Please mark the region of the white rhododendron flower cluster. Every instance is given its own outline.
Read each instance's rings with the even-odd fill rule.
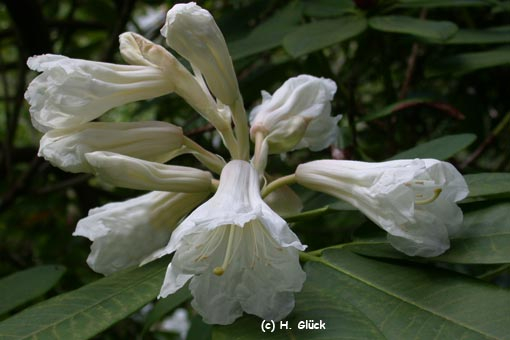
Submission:
[[[262,91],[262,103],[253,109],[248,120],[230,56],[223,36],[210,13],[193,3],[175,5],[168,13],[161,32],[169,46],[189,63],[191,71],[166,49],[135,33],[123,33],[120,37],[120,52],[128,66],[75,59],[57,55],[33,56],[28,61],[29,68],[42,73],[32,81],[26,92],[34,127],[44,134],[40,141],[39,155],[63,170],[76,173],[91,173],[113,186],[149,191],[139,197],[93,209],[78,224],[74,235],[86,237],[93,242],[87,262],[93,270],[108,275],[128,267],[142,265],[168,254],[174,254],[161,289],[160,298],[174,293],[188,282],[193,298],[192,305],[208,323],[230,324],[245,312],[267,319],[282,320],[294,308],[294,293],[301,290],[306,276],[299,263],[299,254],[306,249],[281,216],[298,212],[302,206],[298,196],[286,185],[293,183],[337,197],[350,203],[387,232],[389,241],[395,248],[409,255],[437,256],[449,248],[449,239],[461,227],[462,213],[455,203],[467,196],[467,186],[462,176],[450,164],[434,160],[407,160],[377,163],[331,160],[315,161],[299,165],[293,174],[267,182],[266,167],[268,155],[306,148],[316,152],[336,143],[340,116],[331,116],[331,102],[336,91],[336,84],[331,80],[304,74],[290,79],[272,94]],[[215,127],[230,155],[228,162],[189,139],[178,126],[159,121],[120,123],[95,121],[110,109],[132,102],[169,94],[176,93]],[[207,170],[167,164],[181,154],[192,154]],[[255,144],[254,154],[250,156],[250,138]]]

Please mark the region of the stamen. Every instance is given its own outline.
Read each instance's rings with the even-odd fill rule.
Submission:
[[[414,180],[410,181],[403,184],[411,188],[415,188],[422,189],[431,188],[437,186],[437,185],[434,181],[430,180]]]
[[[433,195],[430,198],[422,200],[417,200],[416,199],[415,204],[420,205],[422,205],[430,203],[436,200],[439,196],[442,191],[442,189],[440,188],[438,188],[433,191]],[[418,197],[423,197],[423,195],[415,195]]]
[[[233,252],[233,243],[235,230],[236,226],[232,225],[229,226],[229,231],[227,247],[224,260],[221,266],[213,268],[213,273],[218,276],[219,276],[223,275],[226,269],[232,258]]]

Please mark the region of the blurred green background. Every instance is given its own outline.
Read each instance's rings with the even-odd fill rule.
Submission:
[[[273,174],[288,174],[301,162],[312,159],[329,158],[381,161],[421,144],[449,136],[431,145],[434,151],[450,161],[464,173],[510,171],[510,1],[484,0],[431,1],[409,0],[316,0],[281,1],[277,0],[197,1],[214,15],[229,45],[247,110],[260,101],[260,90],[274,91],[289,77],[305,74],[331,78],[339,86],[333,105],[333,114],[342,114],[341,135],[336,146],[319,153],[300,151],[270,158],[269,168]],[[89,240],[71,236],[78,220],[92,208],[138,195],[135,191],[105,187],[88,175],[64,173],[36,156],[41,134],[31,126],[28,106],[23,97],[25,89],[36,74],[27,68],[26,61],[29,56],[47,53],[62,54],[73,58],[122,63],[118,51],[118,34],[127,31],[134,31],[165,45],[159,32],[172,1],[102,0],[3,0],[0,4],[0,277],[40,264],[57,264],[67,268],[63,277],[46,297],[77,288],[100,277],[88,268],[85,261],[89,251]],[[188,135],[208,148],[226,157],[226,153],[209,125],[177,96],[171,95],[147,101],[130,104],[110,111],[102,120],[116,121],[163,120],[182,126]],[[364,221],[360,214],[343,212],[324,216],[312,222],[322,228],[313,228],[303,221],[294,228],[304,241],[313,249],[349,240],[351,230]],[[129,338],[143,327],[129,318],[109,330],[102,338]],[[306,194],[306,208],[317,208],[325,204],[325,197]],[[192,158],[182,157],[173,163],[197,165]],[[341,233],[334,227],[340,223],[346,229]]]

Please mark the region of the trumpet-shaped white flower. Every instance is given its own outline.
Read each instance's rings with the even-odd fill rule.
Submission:
[[[280,320],[293,310],[294,302],[293,293],[300,290],[305,279],[305,275],[299,264],[298,250],[305,250],[303,246],[284,220],[268,207],[260,195],[257,172],[245,161],[232,161],[224,167],[216,194],[190,214],[173,233],[170,241],[164,250],[154,253],[148,260],[175,252],[173,259],[168,268],[160,295],[164,297],[175,292],[191,278],[190,289],[194,298],[192,304],[208,323],[223,324],[231,323],[245,312],[267,319]]]
[[[189,61],[194,71],[197,76],[203,75],[211,92],[224,104],[231,105],[240,97],[237,80],[230,55],[224,37],[211,14],[192,2],[185,4],[177,4],[168,11],[165,25],[161,30],[161,34],[165,37],[168,45]]]
[[[142,190],[151,190],[181,192],[210,192],[212,188],[211,184],[212,176],[210,172],[204,171],[190,167],[169,165],[146,161],[110,152],[97,151],[85,154],[85,157],[96,175],[103,181],[109,184],[120,187]]]
[[[436,256],[449,249],[449,237],[458,232],[462,224],[463,215],[456,203],[467,196],[468,189],[464,178],[451,164],[432,159],[399,160],[379,163],[370,163],[350,161],[324,160],[310,162],[299,165],[296,171],[296,179],[298,183],[308,188],[326,193],[347,201],[359,209],[370,219],[388,232],[388,239],[395,248],[411,256],[417,255],[427,257]]]
[[[150,66],[122,65],[68,58],[60,55],[47,54],[29,58],[27,62],[30,69],[43,72],[31,82],[24,96],[30,104],[30,111],[34,127],[43,132],[57,128],[67,128],[74,127],[97,118],[110,109],[130,102],[157,97],[172,92],[175,85],[162,69]]]
[[[251,111],[250,118],[251,125],[250,134],[253,141],[258,133],[265,137],[265,141],[268,145],[269,153],[279,153],[306,147],[314,151],[322,150],[336,141],[338,128],[337,123],[341,116],[331,117],[331,101],[337,88],[335,83],[329,79],[319,78],[308,75],[301,75],[286,81],[272,96],[268,92],[262,91],[263,102]]]
[[[87,260],[88,265],[95,271],[107,275],[128,267],[138,265],[151,253],[163,247],[168,241],[172,232],[180,220],[207,197],[208,193],[180,193],[153,192],[121,203],[110,203],[98,208],[90,210],[88,217],[80,220],[73,235],[86,237],[92,241],[91,252]]]
[[[61,129],[55,129],[48,132],[41,138],[38,155],[63,170],[75,173],[80,172],[90,173],[94,171],[86,159],[84,154],[96,151],[108,151],[149,161],[164,163],[177,154],[182,147],[184,135],[181,128],[165,122],[151,121],[153,122],[111,123],[93,122],[82,124],[75,128]]]

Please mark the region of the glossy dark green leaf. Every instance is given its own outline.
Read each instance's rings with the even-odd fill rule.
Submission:
[[[426,76],[431,77],[450,74],[455,75],[460,75],[486,68],[506,65],[510,65],[510,48],[501,48],[480,52],[476,52],[460,54],[445,58],[429,66],[425,71]]]
[[[207,340],[211,339],[212,327],[211,325],[205,323],[200,315],[195,315],[191,320],[191,324],[187,336],[187,340]]]
[[[506,43],[510,43],[510,26],[504,26],[500,27],[496,27],[488,29],[481,30],[467,29],[462,29],[458,30],[456,34],[445,42],[447,44],[487,44]]]
[[[275,334],[266,333],[265,337],[272,339],[456,339],[509,339],[510,327],[506,317],[510,312],[510,292],[482,282],[449,272],[425,267],[414,267],[382,262],[357,255],[345,250],[331,250],[325,252],[319,262],[311,262],[306,265],[307,278],[302,292],[296,295],[296,306],[292,314],[281,323],[275,322]],[[244,317],[231,326],[214,327],[214,340],[233,339],[260,339],[262,332],[260,319],[253,317]],[[323,321],[325,330],[306,330],[297,328],[304,320]]]
[[[409,8],[419,7],[420,8],[450,7],[476,7],[489,6],[491,2],[483,0],[398,0],[398,7]]]
[[[438,138],[428,142],[424,143],[393,156],[389,160],[402,159],[425,158],[432,158],[441,160],[445,160],[451,157],[474,142],[476,138],[476,136],[472,134],[458,134],[456,135],[450,135]]]
[[[5,340],[14,339],[87,339],[99,333],[118,321],[128,316],[142,307],[157,296],[160,289],[168,261],[167,259],[162,259],[139,268],[129,269],[104,278],[71,292],[60,295],[40,303],[17,314],[0,323],[0,338]]]
[[[294,57],[298,57],[322,49],[349,39],[356,36],[361,33],[366,29],[366,18],[357,16],[348,16],[337,19],[331,20],[323,20],[314,22],[300,26],[295,30],[284,38],[283,45],[287,52]]]
[[[302,13],[302,5],[298,2],[292,2],[269,19],[258,26],[246,37],[240,40],[229,43],[229,50],[232,57],[235,60],[269,50],[276,47],[280,46],[285,35],[294,30],[301,19]]]
[[[510,263],[510,221],[508,212],[510,211],[510,203],[504,203],[473,211],[465,214],[463,228],[461,233],[453,238],[451,249],[443,255],[436,258],[439,261],[459,263],[473,263],[481,264]]]
[[[0,279],[0,315],[5,313],[15,308],[24,304],[29,301],[42,295],[51,289],[60,279],[66,270],[64,266],[48,265],[43,265],[16,272],[4,278]]]
[[[368,22],[370,27],[374,29],[386,32],[409,34],[420,37],[441,40],[445,40],[455,34],[458,29],[454,23],[447,21],[442,21],[424,20],[412,17],[392,15],[394,16],[381,16],[371,17]]]
[[[304,13],[309,16],[316,17],[330,17],[342,15],[342,14],[355,12],[356,10],[353,0],[303,0],[304,6]]]
[[[468,198],[478,200],[502,196],[503,195],[510,196],[510,173],[480,173],[476,174],[469,174],[465,176],[470,192]]]
[[[510,208],[510,203],[507,202],[467,212],[464,216],[463,226],[460,232],[451,238],[451,246],[449,250],[443,254],[437,257],[427,259],[416,257],[409,257],[395,250],[387,241],[384,232],[381,232],[379,236],[360,238],[351,243],[344,245],[344,248],[367,256],[376,257],[398,259],[404,259],[421,262],[426,261],[471,264],[499,264],[510,263],[510,219],[508,219],[508,212]]]

